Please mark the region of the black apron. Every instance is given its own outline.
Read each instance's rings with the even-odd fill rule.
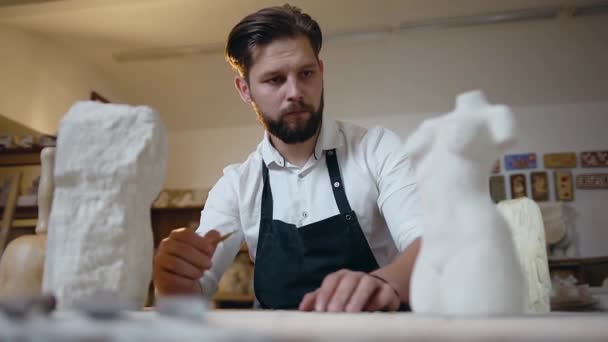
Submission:
[[[269,181],[268,168],[263,163],[263,188],[261,208],[261,216],[255,262],[254,281],[255,296],[263,308],[278,309],[297,309],[304,295],[319,288],[326,275],[344,269],[369,273],[380,268],[371,250],[354,212],[351,208],[346,196],[335,150],[326,151],[326,159],[330,183],[340,214],[299,228],[294,225],[273,219],[273,199]]]

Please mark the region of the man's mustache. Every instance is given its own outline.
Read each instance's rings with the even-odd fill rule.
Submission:
[[[314,113],[315,110],[314,107],[303,102],[299,102],[290,105],[285,109],[281,111],[281,116],[291,113],[298,112],[307,112]]]

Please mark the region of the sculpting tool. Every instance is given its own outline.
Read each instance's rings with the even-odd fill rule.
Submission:
[[[236,234],[236,231],[232,231],[220,237],[217,241],[217,243],[223,242],[224,241],[231,237],[235,232]]]

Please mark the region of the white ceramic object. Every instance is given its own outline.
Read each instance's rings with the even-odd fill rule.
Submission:
[[[37,224],[35,229],[37,234],[47,233],[48,229],[48,220],[49,220],[54,188],[54,180],[53,175],[55,163],[55,159],[56,147],[45,147],[41,153],[41,176],[37,194],[38,212],[38,217]]]
[[[53,196],[53,174],[55,151],[55,147],[45,147],[41,153],[41,176],[38,191],[37,201],[38,205],[38,217],[35,235],[24,235],[13,240],[7,247],[0,261],[0,297],[32,296],[41,295],[42,283],[46,251],[47,234],[47,224]]]
[[[153,239],[150,220],[150,207],[161,188],[165,178],[167,154],[167,139],[165,129],[157,112],[148,107],[79,102],[74,105],[61,121],[58,137],[54,175],[55,189],[49,223],[48,245],[43,286],[43,290],[57,295],[59,309],[74,307],[75,302],[100,290],[118,291],[140,305],[145,303],[152,271]]]
[[[528,287],[527,306],[527,312],[532,313],[546,313],[550,312],[550,303],[551,281],[549,272],[545,233],[541,211],[535,202],[526,197],[523,197],[518,199],[503,201],[498,204],[498,209],[508,223],[512,233],[519,261],[526,278]]]
[[[514,143],[514,127],[513,116],[508,107],[489,105],[481,92],[475,91],[458,96],[455,110],[448,114],[427,120],[418,128],[408,140],[405,147],[414,165],[424,214],[424,230],[421,249],[414,270],[411,283],[411,305],[414,312],[430,314],[465,315],[486,315],[517,314],[525,312],[527,287],[516,254],[510,230],[504,218],[500,215],[490,197],[488,179],[494,162],[501,153]]]

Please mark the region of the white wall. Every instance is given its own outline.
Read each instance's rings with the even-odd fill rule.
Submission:
[[[89,99],[90,92],[94,90],[111,100],[122,101],[121,92],[108,76],[99,71],[96,67],[75,55],[69,50],[43,36],[3,26],[0,27],[0,114],[42,133],[55,134],[60,119],[75,101]]]
[[[608,21],[605,16],[578,19],[565,19],[479,26],[444,30],[417,31],[369,39],[325,41],[321,55],[325,63],[326,107],[328,111],[350,117],[360,117],[390,113],[425,113],[442,112],[449,109],[453,95],[474,88],[483,88],[491,100],[522,106],[608,101]],[[254,124],[255,118],[235,93],[233,75],[221,54],[190,56],[186,58],[119,64],[109,69],[120,82],[128,88],[129,99],[138,103],[145,103],[157,107],[170,130],[184,130],[241,126]]]
[[[608,150],[608,102],[545,106],[513,107],[517,122],[518,143],[507,153],[521,153],[536,152],[541,161],[544,153],[565,152],[579,152],[589,150]],[[259,124],[236,128],[173,132],[170,137],[169,175],[166,183],[166,187],[177,188],[197,187],[210,188],[222,174],[223,167],[228,164],[242,161],[258,144],[262,136],[262,130]],[[578,215],[576,220],[577,244],[582,256],[608,255],[608,190],[576,190],[574,194],[575,201],[567,204],[574,208]],[[349,120],[364,126],[382,125],[396,131],[404,140],[425,119],[437,114],[395,114],[393,115],[378,115]],[[573,170],[573,176],[583,173],[608,172],[608,169],[584,169],[579,167]],[[550,199],[555,202],[555,197],[552,170],[548,170],[550,178]],[[504,159],[502,156],[502,173],[507,179],[507,193],[510,197],[508,178],[511,173],[522,173],[522,171],[504,172]],[[542,170],[543,166],[539,160],[539,169],[523,171],[525,173]]]

